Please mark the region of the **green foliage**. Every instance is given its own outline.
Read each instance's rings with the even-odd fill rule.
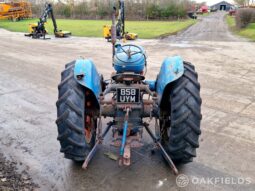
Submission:
[[[97,14],[102,18],[104,18],[110,15],[111,13],[111,9],[109,5],[109,3],[105,2],[107,3],[99,3],[97,6]]]
[[[238,35],[248,38],[254,41],[255,41],[255,23],[251,23],[246,26],[246,27],[241,29],[237,27],[236,26],[236,21],[234,17],[228,15],[227,18],[227,22],[228,26],[232,29],[232,31]]]
[[[248,0],[234,0],[234,2],[238,5],[243,6],[248,2],[250,1]]]
[[[251,8],[241,8],[243,9],[238,9],[237,13],[236,14],[236,26],[239,28],[243,28],[247,27],[250,23],[255,22],[255,9]]]
[[[182,3],[176,4],[178,3],[168,3],[166,7],[163,3],[163,5],[151,4],[147,7],[146,12],[147,18],[152,19],[162,19],[177,18],[175,17],[181,18],[185,18],[187,13],[187,9],[185,7]]]
[[[148,6],[146,10],[146,14],[149,19],[156,19],[160,18],[162,9],[157,5],[156,4],[152,4]]]
[[[166,18],[173,17],[178,15],[177,8],[178,7],[174,4],[172,4],[170,5],[165,8],[163,6],[161,13],[161,17]]]
[[[86,18],[86,15],[89,14],[89,8],[87,2],[83,2],[78,5],[80,6],[74,6],[73,11],[73,17],[76,18]]]
[[[66,18],[70,18],[71,16],[71,7],[67,5],[63,6],[63,14]]]
[[[166,19],[185,18],[187,10],[190,6],[191,0],[181,0],[177,1],[173,0],[160,0],[162,1],[143,0],[139,1],[135,0],[125,0],[125,10],[127,19],[143,20],[148,19]],[[83,1],[74,5],[59,3],[54,4],[54,10],[56,17],[60,18],[95,19],[101,18],[109,19],[112,11],[113,2],[115,2],[115,5],[118,6],[117,0],[94,0],[92,1]],[[34,12],[38,17],[41,15],[43,4],[39,5],[34,5]]]
[[[227,23],[230,28],[234,28],[236,25],[235,20],[233,16],[227,15],[226,19]]]
[[[54,14],[58,16],[66,18],[70,18],[72,13],[71,12],[71,6],[66,4],[60,3],[58,3],[54,5]]]
[[[250,23],[252,24],[249,24],[246,28],[239,31],[238,34],[245,37],[250,39],[254,41],[255,41],[255,23]]]

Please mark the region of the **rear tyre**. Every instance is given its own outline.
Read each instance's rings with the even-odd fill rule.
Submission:
[[[61,82],[58,87],[59,93],[58,101],[56,102],[57,110],[57,118],[56,123],[58,127],[58,139],[60,143],[61,147],[60,152],[64,153],[65,158],[71,159],[77,162],[83,161],[89,152],[95,144],[96,132],[96,120],[91,118],[89,120],[85,113],[85,89],[81,85],[77,83],[74,77],[73,70],[75,62],[70,62],[72,63],[67,64],[65,70],[61,74]],[[89,128],[85,125],[90,125]],[[88,123],[84,120],[87,119]]]
[[[187,62],[184,62],[184,72],[183,76],[176,81],[171,84],[170,91],[169,100],[170,107],[169,116],[165,117],[165,119],[161,121],[161,131],[162,143],[170,156],[175,163],[184,163],[191,162],[196,155],[196,150],[199,146],[199,136],[201,133],[200,127],[200,123],[202,118],[201,111],[201,105],[202,101],[200,95],[200,85],[197,79],[197,74],[193,65]]]

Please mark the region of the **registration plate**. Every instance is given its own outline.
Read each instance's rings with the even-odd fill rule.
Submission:
[[[140,101],[140,90],[135,88],[118,88],[117,91],[117,102],[120,103],[139,103]]]

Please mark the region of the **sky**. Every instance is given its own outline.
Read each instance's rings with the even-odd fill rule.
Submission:
[[[197,0],[195,1],[200,3],[201,2],[206,2],[207,4],[207,5],[211,6],[209,5],[213,5],[219,2],[224,1],[222,0]],[[230,3],[233,3],[233,0],[224,0]]]

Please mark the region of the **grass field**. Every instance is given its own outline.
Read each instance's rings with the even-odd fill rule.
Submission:
[[[239,35],[246,37],[253,40],[254,42],[255,40],[255,23],[250,23],[252,24],[249,24],[246,28],[241,30],[241,31],[238,32]]]
[[[245,29],[238,30],[236,27],[235,20],[235,18],[228,15],[226,19],[227,22],[229,26],[232,30],[235,33],[239,35],[250,39],[254,41],[255,41],[255,23],[252,23],[248,25]]]
[[[173,34],[186,28],[195,23],[197,21],[191,20],[187,20],[183,21],[126,21],[126,31],[131,32],[137,33],[141,39],[142,38],[147,39],[160,37],[160,36],[168,34]],[[58,28],[62,30],[71,31],[74,36],[93,37],[102,37],[102,31],[103,25],[112,23],[110,21],[102,20],[69,20],[57,19]],[[18,32],[28,32],[28,27],[29,23],[36,23],[39,19],[32,19],[30,20],[24,20],[17,22],[4,21],[0,21],[0,27],[11,31]],[[53,32],[53,27],[50,18],[49,21],[46,25],[46,27],[50,34],[54,33]]]
[[[231,16],[227,15],[226,19],[227,23],[230,28],[234,28],[235,26],[235,18]]]

